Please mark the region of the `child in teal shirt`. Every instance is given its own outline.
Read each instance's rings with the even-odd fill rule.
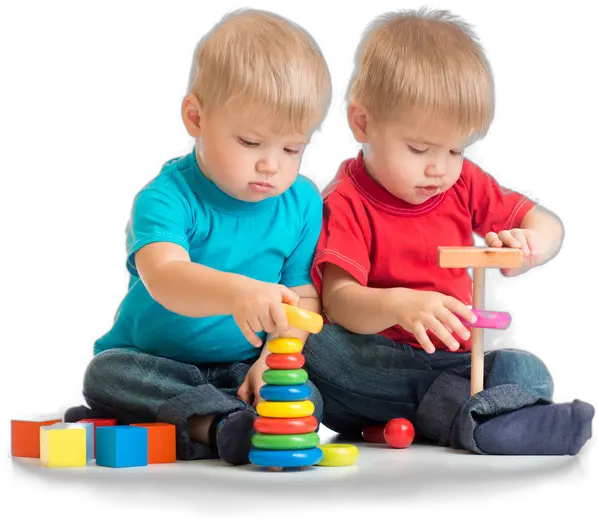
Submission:
[[[127,268],[130,275],[129,289],[116,313],[113,327],[95,343],[95,355],[85,373],[83,394],[89,406],[68,409],[64,420],[73,422],[85,417],[116,417],[121,423],[166,422],[177,425],[177,458],[198,459],[219,456],[231,465],[247,463],[266,353],[262,348],[267,334],[293,336],[305,341],[306,333],[288,328],[283,302],[320,312],[319,298],[311,282],[310,267],[322,220],[322,202],[317,188],[307,179],[298,175],[301,157],[311,135],[321,125],[330,104],[331,86],[327,65],[315,41],[301,28],[279,16],[258,10],[241,10],[227,16],[204,37],[196,49],[188,93],[182,104],[182,118],[196,145],[190,154],[167,162],[159,174],[136,195],[127,229]],[[320,418],[322,407],[318,391],[311,386],[316,417]]]

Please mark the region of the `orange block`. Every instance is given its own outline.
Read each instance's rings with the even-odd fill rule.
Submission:
[[[40,458],[40,426],[51,425],[62,421],[62,419],[52,419],[50,420],[11,420],[11,453],[13,457]]]
[[[137,424],[131,424],[132,426],[145,427],[148,431],[148,464],[167,463],[172,463],[176,462],[176,430],[175,425],[164,423],[141,423]]]

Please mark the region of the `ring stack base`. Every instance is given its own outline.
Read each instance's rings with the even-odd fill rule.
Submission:
[[[252,438],[252,448],[249,454],[250,462],[271,471],[278,471],[286,469],[305,469],[319,463],[323,457],[323,451],[318,447],[320,440],[316,431],[319,421],[313,416],[314,404],[310,400],[310,388],[306,383],[309,377],[303,368],[304,358],[301,352],[303,347],[300,339],[290,338],[278,338],[268,342],[267,348],[270,352],[266,359],[267,369],[262,376],[266,384],[261,389],[260,394],[264,401],[260,402],[257,407],[258,417],[255,422],[256,433]]]

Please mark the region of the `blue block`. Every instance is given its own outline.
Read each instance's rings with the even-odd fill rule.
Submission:
[[[117,468],[141,466],[148,466],[148,432],[147,428],[122,425],[120,426],[113,426],[97,427],[96,432],[96,465]]]
[[[86,459],[88,462],[94,460],[94,439],[95,435],[94,428],[94,423],[77,423],[78,426],[83,426],[86,430]]]

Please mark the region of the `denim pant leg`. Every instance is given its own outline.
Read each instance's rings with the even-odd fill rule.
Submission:
[[[164,422],[176,425],[177,439],[177,458],[187,460],[218,457],[214,449],[190,439],[187,422],[190,416],[219,415],[250,407],[234,395],[236,390],[241,384],[250,366],[246,364],[230,364],[228,369],[217,366],[204,368],[126,349],[111,349],[96,355],[91,361],[85,373],[83,391],[86,400],[94,412],[105,417],[115,417],[120,423]]]
[[[432,367],[443,371],[424,396],[416,415],[418,427],[428,437],[442,444],[481,453],[474,440],[474,431],[479,424],[492,417],[535,404],[550,403],[553,390],[552,379],[547,369],[540,359],[528,352],[517,350],[498,350],[485,353],[485,389],[474,396],[470,397],[470,353],[464,354],[441,352],[432,356]]]
[[[395,417],[403,417],[413,420],[420,399],[438,375],[423,361],[415,357],[411,349],[395,346],[392,340],[380,335],[361,335],[352,333],[339,326],[326,324],[319,334],[311,335],[303,348],[306,361],[305,367],[311,379],[322,394],[324,406],[322,424],[339,433],[350,436],[359,436],[365,425],[382,424]]]

